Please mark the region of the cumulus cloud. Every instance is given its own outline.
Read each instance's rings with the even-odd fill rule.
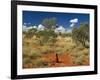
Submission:
[[[33,28],[33,26],[29,26],[31,27],[27,27],[28,30]]]
[[[76,24],[73,23],[69,25],[71,26],[69,27],[72,27]]]
[[[78,18],[73,18],[75,19],[71,19],[70,22],[70,24],[71,22],[70,27],[74,27],[77,22],[78,24]]]
[[[73,18],[75,19],[71,19],[70,22],[71,23],[77,23],[78,22],[78,18]]]
[[[37,26],[33,26],[33,28],[37,29]]]
[[[63,26],[59,26],[59,27],[55,29],[56,34],[57,33],[62,32],[60,33],[65,33],[66,30],[65,29]]]
[[[23,25],[22,30],[25,31],[27,27],[28,26]]]
[[[39,24],[37,29],[40,30],[44,30],[45,27],[41,24]]]
[[[37,26],[29,26],[23,25],[23,31],[28,31],[29,29],[33,29],[33,28],[37,29]]]

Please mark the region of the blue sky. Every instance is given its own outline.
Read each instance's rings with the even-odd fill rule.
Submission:
[[[77,19],[77,23],[76,21],[75,24],[78,28],[80,24],[81,23],[85,23],[83,22],[89,23],[89,14],[75,13],[62,13],[58,12],[60,13],[56,12],[58,13],[54,12],[47,12],[33,11],[23,11],[23,25],[28,26],[35,26],[33,25],[37,26],[42,23],[43,19],[48,18],[50,18],[55,17],[57,20],[57,24],[62,26],[67,29],[71,27],[69,26],[74,23],[71,22],[71,20]]]

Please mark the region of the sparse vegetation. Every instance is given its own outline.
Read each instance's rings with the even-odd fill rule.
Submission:
[[[72,37],[74,41],[78,44],[81,43],[83,46],[88,48],[89,46],[89,25],[87,24],[81,24],[79,28],[74,28],[72,32]],[[86,45],[86,43],[87,43],[87,44]]]
[[[89,25],[87,24],[81,24],[79,28],[73,28],[72,32],[63,34],[62,33],[58,34],[54,32],[54,30],[56,23],[56,18],[50,18],[52,19],[47,19],[43,20],[42,24],[46,26],[46,28],[47,29],[38,31],[35,29],[31,29],[25,32],[24,30],[23,33],[23,68],[33,68],[50,67],[55,67],[70,66],[68,65],[72,66],[87,65],[89,65]],[[88,60],[83,60],[86,59]]]

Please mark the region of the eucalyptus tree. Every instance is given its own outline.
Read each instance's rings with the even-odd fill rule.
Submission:
[[[42,25],[43,25],[48,29],[54,28],[53,29],[55,28],[57,23],[57,19],[54,17],[50,18],[46,18],[42,21]]]
[[[81,24],[79,28],[75,28],[77,27],[73,28],[72,33],[72,37],[73,39],[77,44],[80,43],[85,47],[89,47],[89,45],[86,45],[86,42],[90,43],[89,42],[89,24],[88,24],[85,23]]]

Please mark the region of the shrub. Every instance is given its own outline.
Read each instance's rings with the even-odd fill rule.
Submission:
[[[77,58],[75,61],[76,64],[78,65],[82,65],[84,61],[84,55],[82,55],[78,57]]]
[[[24,47],[26,46],[23,46],[23,56],[24,58],[29,56],[30,54],[30,47],[28,46]]]
[[[51,48],[48,46],[43,46],[41,49],[41,53],[44,53],[45,54],[51,51]]]
[[[78,52],[73,53],[73,56],[77,58],[85,54],[81,51],[80,51]]]
[[[36,61],[35,59],[34,66],[37,67],[47,67],[48,65],[48,63],[41,59],[37,59]]]
[[[89,50],[85,48],[83,51],[84,55],[89,55]]]
[[[58,47],[57,46],[55,50],[57,54],[61,54],[64,53],[64,48]]]
[[[40,51],[34,50],[32,50],[29,56],[31,59],[35,59],[41,57],[41,55]]]
[[[81,51],[85,48],[82,46],[80,46],[76,48],[80,51]]]
[[[23,58],[23,63],[26,64],[31,63],[31,59],[28,57],[27,58]]]

